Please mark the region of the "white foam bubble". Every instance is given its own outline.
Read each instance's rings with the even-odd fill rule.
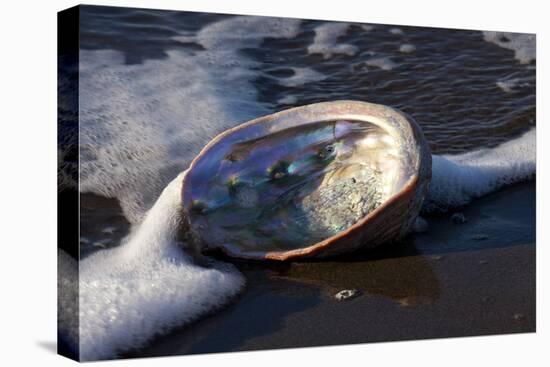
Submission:
[[[327,78],[325,75],[314,70],[310,68],[304,67],[291,67],[294,73],[292,76],[284,78],[277,78],[278,84],[288,87],[295,87],[303,85],[309,83],[321,81]]]
[[[322,54],[326,60],[336,54],[342,54],[352,56],[356,54],[358,50],[356,46],[350,44],[338,43],[338,38],[346,34],[351,25],[348,23],[337,23],[333,22],[329,23],[324,23],[314,28],[315,36],[312,44],[308,46],[308,54]]]
[[[215,262],[208,268],[195,265],[176,240],[181,220],[181,191],[182,173],[165,188],[165,189],[140,226],[134,230],[124,244],[112,250],[101,251],[81,261],[80,266],[80,356],[82,360],[92,360],[116,357],[121,351],[140,347],[154,336],[165,332],[175,327],[184,325],[224,304],[244,286],[244,278],[230,265]]]
[[[383,70],[391,70],[397,66],[397,64],[389,57],[375,57],[365,61],[366,65],[375,67],[379,68]]]
[[[279,104],[285,104],[289,105],[294,104],[297,102],[297,97],[293,95],[285,95],[285,96],[281,98],[276,102]]]
[[[426,211],[442,210],[467,204],[473,199],[497,190],[506,185],[525,180],[535,175],[536,167],[536,130],[534,128],[523,135],[513,140],[504,143],[492,149],[485,149],[458,155],[433,155],[432,174],[432,179],[427,199],[423,208]]]
[[[228,128],[271,111],[256,101],[256,91],[251,82],[260,72],[253,71],[255,63],[238,52],[242,48],[257,46],[265,37],[288,38],[296,36],[299,30],[300,20],[263,17],[235,17],[208,25],[195,36],[183,35],[179,40],[199,42],[206,50],[195,52],[180,50],[168,50],[166,59],[145,61],[136,65],[125,65],[123,54],[110,50],[80,50],[80,135],[81,191],[118,198],[126,216],[133,223],[138,222],[170,179],[187,167],[190,161],[213,136]]]
[[[502,32],[484,31],[483,33],[485,41],[493,43],[503,48],[509,49],[515,51],[515,58],[523,64],[527,64],[536,59],[536,34],[530,34],[514,33]]]
[[[529,79],[519,78],[513,78],[511,79],[506,79],[497,81],[496,84],[500,89],[506,93],[512,93],[518,90],[519,89],[526,88],[531,86],[531,83],[527,80]]]
[[[362,24],[360,27],[364,30],[368,32],[372,31],[375,27],[374,25],[366,24]]]
[[[411,53],[415,51],[416,49],[416,47],[412,44],[403,44],[401,45],[400,46],[399,51],[403,53]]]
[[[403,35],[404,33],[402,29],[396,27],[389,29],[389,33],[390,33],[394,35]]]

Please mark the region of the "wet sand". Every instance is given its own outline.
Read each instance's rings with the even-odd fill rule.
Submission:
[[[521,245],[516,247],[486,251],[466,252],[449,255],[442,259],[427,259],[420,256],[407,257],[399,260],[380,260],[369,266],[344,271],[336,277],[347,281],[346,285],[362,285],[363,296],[346,301],[336,301],[332,296],[337,288],[270,278],[261,271],[245,272],[250,280],[249,287],[240,300],[224,311],[189,327],[158,339],[149,347],[126,356],[134,357],[254,350],[434,338],[528,332],[535,332],[534,246]],[[422,274],[415,278],[405,278],[418,273]],[[376,271],[382,269],[382,276]]]
[[[478,200],[460,211],[466,218],[466,223],[456,224],[450,219],[454,212],[427,218],[430,226],[427,233],[413,235],[390,248],[374,252],[360,253],[327,261],[295,262],[291,264],[234,262],[248,280],[246,289],[237,300],[222,311],[156,339],[147,347],[127,353],[124,357],[142,357],[331,345],[402,340],[530,332],[535,330],[535,183],[531,182],[512,187]],[[357,289],[362,293],[355,298],[338,302],[333,295],[342,289]]]

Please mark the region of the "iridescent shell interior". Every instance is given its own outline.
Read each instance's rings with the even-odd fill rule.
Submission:
[[[191,230],[206,248],[223,247],[233,253],[259,253],[287,251],[306,248],[346,230],[377,208],[393,195],[416,173],[418,168],[407,142],[395,127],[381,123],[377,117],[371,120],[350,114],[328,114],[321,116],[301,112],[296,114],[290,113],[245,124],[223,134],[212,141],[195,160],[186,176],[183,194],[183,202]],[[340,115],[348,118],[333,118]]]

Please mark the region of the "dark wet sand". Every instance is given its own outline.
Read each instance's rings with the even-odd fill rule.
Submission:
[[[465,224],[453,224],[450,219],[451,213],[429,218],[430,230],[424,234],[411,236],[403,242],[383,251],[358,254],[328,261],[281,264],[235,263],[248,279],[247,287],[238,300],[220,312],[157,339],[147,347],[128,353],[124,357],[141,357],[315,346],[387,341],[529,332],[535,332],[535,183],[529,183],[512,187],[481,199],[460,211],[468,218]],[[338,302],[333,296],[337,291],[353,287],[361,291],[361,297]]]

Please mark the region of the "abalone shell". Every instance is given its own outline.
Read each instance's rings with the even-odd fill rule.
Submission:
[[[228,255],[242,258],[284,260],[301,257],[322,257],[372,247],[398,240],[408,232],[418,214],[429,184],[431,173],[431,153],[421,130],[412,118],[395,109],[386,106],[356,101],[334,101],[302,106],[252,120],[220,134],[209,143],[192,162],[184,177],[182,200],[189,239],[205,250],[220,249]]]

